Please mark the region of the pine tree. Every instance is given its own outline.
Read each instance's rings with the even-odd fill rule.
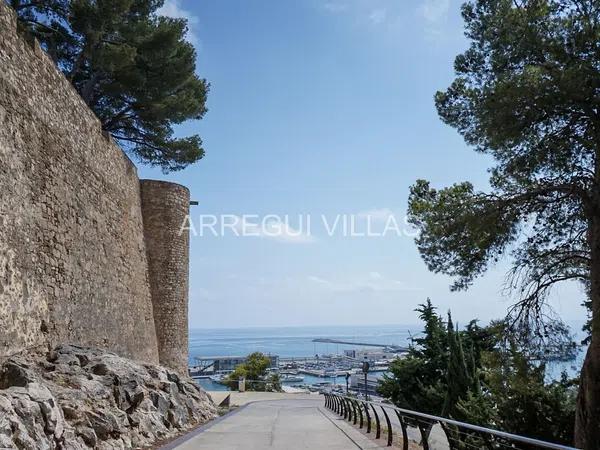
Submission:
[[[98,116],[105,131],[109,132],[128,151],[143,162],[161,167],[166,171],[180,169],[202,158],[204,152],[200,136],[174,137],[173,127],[188,120],[201,119],[206,111],[205,105],[209,84],[196,75],[196,51],[186,39],[187,20],[158,16],[163,0],[10,0],[10,4],[17,12],[20,26],[39,40],[42,46],[71,82],[86,103]]]
[[[448,347],[448,342],[447,333],[442,319],[436,312],[436,308],[428,297],[426,303],[418,305],[415,311],[419,313],[420,320],[424,322],[424,332],[422,337],[417,337],[412,340],[413,345],[410,351],[416,356],[421,357],[430,362],[431,369],[438,374],[445,370],[446,363],[446,355]]]
[[[448,321],[447,328],[449,355],[446,375],[447,377],[447,388],[446,397],[442,413],[443,416],[450,416],[454,413],[457,403],[462,399],[466,397],[469,390],[473,385],[473,375],[469,370],[462,343],[461,335],[454,327],[450,312],[448,312]]]
[[[590,343],[581,373],[575,444],[580,448],[597,449],[600,441],[600,274],[600,48],[600,1],[594,0],[469,0],[461,7],[469,48],[455,59],[456,78],[445,91],[437,93],[435,99],[440,118],[458,131],[475,150],[491,157],[489,190],[479,191],[467,180],[442,189],[434,189],[426,180],[419,180],[412,186],[409,201],[409,219],[420,231],[416,242],[429,270],[454,277],[453,289],[465,289],[504,255],[509,255],[513,261],[509,285],[516,299],[511,312],[513,321],[525,330],[545,334],[546,300],[555,284],[570,280],[580,282],[586,290],[592,315]]]
[[[420,304],[416,310],[419,314],[420,319],[424,324],[424,329],[421,336],[412,338],[410,348],[407,357],[395,360],[390,364],[389,373],[384,376],[380,383],[378,390],[384,397],[389,398],[398,406],[437,415],[441,412],[444,403],[446,388],[446,374],[448,349],[447,334],[443,320],[437,313],[436,309],[428,298],[425,304]]]

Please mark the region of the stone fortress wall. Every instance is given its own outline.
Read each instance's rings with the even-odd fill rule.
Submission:
[[[189,233],[178,233],[188,214],[190,199],[189,189],[179,185],[152,180],[142,180],[141,185],[142,212],[144,219],[144,231],[149,267],[149,282],[151,295],[153,302],[154,319],[156,327],[159,353],[159,359],[163,365],[187,372],[188,336],[187,332],[188,314],[187,296],[188,292]]]
[[[108,349],[127,357],[152,363],[158,362],[183,372],[187,370],[187,325],[188,235],[179,235],[180,220],[189,212],[189,193],[186,188],[171,183],[147,181],[140,183],[135,166],[109,136],[102,132],[100,122],[38,44],[18,34],[15,15],[4,1],[0,1],[0,358],[28,349],[71,343]]]

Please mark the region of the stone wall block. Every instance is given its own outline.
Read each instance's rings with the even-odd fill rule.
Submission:
[[[117,144],[103,135],[99,120],[36,41],[27,41],[17,31],[15,14],[4,0],[0,3],[0,168],[0,357],[34,347],[71,343],[108,349],[124,356],[152,363],[158,362],[158,347],[150,290],[139,181],[135,167]]]

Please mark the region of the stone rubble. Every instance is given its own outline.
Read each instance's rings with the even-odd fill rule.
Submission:
[[[163,367],[135,362],[105,351],[70,345],[60,345],[46,355],[34,354],[21,354],[0,362],[0,449],[118,449],[143,448],[181,434],[186,430],[215,418],[217,411],[212,399],[192,380]]]

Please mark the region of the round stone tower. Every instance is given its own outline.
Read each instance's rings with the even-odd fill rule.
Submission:
[[[187,218],[189,214],[190,194],[186,187],[174,183],[152,180],[140,180],[145,245],[149,268],[148,272],[158,346],[159,363],[176,370],[182,374],[187,374],[188,364],[188,291],[189,269],[189,232],[182,229],[182,225],[187,224]]]

